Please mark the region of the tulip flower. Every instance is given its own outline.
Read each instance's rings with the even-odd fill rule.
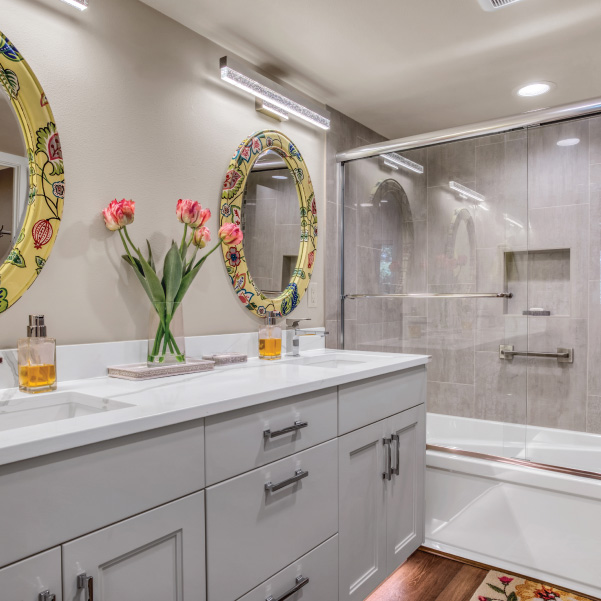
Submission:
[[[199,202],[186,199],[179,199],[176,208],[176,214],[179,221],[187,225],[190,225],[197,221],[202,208]]]
[[[210,219],[211,215],[211,211],[208,209],[202,209],[199,204],[200,209],[199,214],[196,220],[190,224],[192,228],[199,228],[205,225],[206,222]]]
[[[241,231],[240,227],[232,223],[225,223],[220,229],[218,234],[223,243],[229,245],[236,246],[242,242],[243,236],[242,229]]]
[[[115,199],[102,212],[106,227],[111,231],[117,231],[134,222],[135,205],[135,201],[123,199],[120,202]]]
[[[192,240],[192,244],[197,247],[201,249],[205,247],[207,242],[211,242],[211,236],[209,228],[203,226],[195,229]]]

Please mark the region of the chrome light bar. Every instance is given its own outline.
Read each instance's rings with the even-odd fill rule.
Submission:
[[[397,153],[388,153],[381,155],[385,160],[390,162],[394,164],[405,168],[420,174],[424,174],[424,168],[423,166],[404,157]]]
[[[240,61],[224,56],[220,60],[221,79],[261,99],[287,113],[292,114],[321,128],[326,130],[330,128],[330,113],[322,106],[298,92],[290,90],[249,68]]]
[[[485,202],[485,197],[473,190],[454,181],[449,181],[449,187],[458,192],[462,196],[471,198],[479,202]]]
[[[87,10],[88,6],[88,0],[63,0],[61,1],[81,11]]]

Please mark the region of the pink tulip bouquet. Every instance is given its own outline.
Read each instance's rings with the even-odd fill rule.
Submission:
[[[123,258],[133,269],[158,315],[159,323],[152,348],[149,343],[148,364],[164,363],[167,356],[174,357],[177,362],[185,362],[185,355],[180,350],[170,327],[175,313],[191,284],[206,260],[222,243],[231,246],[236,246],[242,241],[243,235],[239,227],[232,223],[223,225],[218,232],[219,242],[199,259],[197,255],[211,240],[210,230],[205,225],[211,217],[210,209],[205,209],[196,201],[180,199],[177,203],[176,214],[179,221],[184,225],[182,238],[179,247],[174,240],[165,257],[161,278],[159,278],[150,244],[147,239],[148,255],[146,259],[140,250],[132,241],[126,227],[134,222],[135,206],[134,201],[124,199],[120,201],[114,200],[102,212],[106,227],[112,231],[118,231],[126,253]]]

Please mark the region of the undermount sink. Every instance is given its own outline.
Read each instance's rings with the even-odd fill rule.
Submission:
[[[0,431],[4,431],[19,428],[95,414],[134,406],[129,404],[100,398],[76,392],[59,392],[55,393],[41,394],[28,398],[11,399],[4,406],[0,401]]]

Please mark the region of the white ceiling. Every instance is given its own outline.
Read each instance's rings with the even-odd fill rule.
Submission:
[[[594,97],[601,97],[601,0],[524,0],[494,12],[484,12],[475,0],[281,0],[141,0],[321,102],[326,103],[391,139]],[[542,97],[523,99],[512,94],[516,86],[536,80],[554,81],[558,87]]]

